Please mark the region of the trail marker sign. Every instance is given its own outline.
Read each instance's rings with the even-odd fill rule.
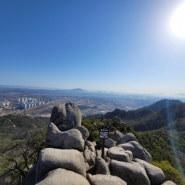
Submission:
[[[109,131],[110,130],[106,128],[102,128],[101,130],[100,128],[99,137],[101,139],[107,139],[108,137]]]

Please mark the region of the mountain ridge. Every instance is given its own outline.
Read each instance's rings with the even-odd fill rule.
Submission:
[[[133,127],[136,131],[143,131],[160,129],[160,128],[168,126],[173,122],[177,124],[178,125],[182,125],[182,120],[185,119],[185,103],[182,102],[178,100],[175,100],[163,99],[151,105],[141,108],[134,110],[127,111],[118,109],[116,109],[112,112],[109,112],[104,115],[103,118],[110,119],[119,119],[127,123],[128,123],[128,125]],[[178,123],[178,120],[180,120],[181,124]],[[173,127],[175,126],[174,124]]]

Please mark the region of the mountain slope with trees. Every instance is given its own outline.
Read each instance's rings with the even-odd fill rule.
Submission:
[[[183,184],[179,171],[183,174],[185,170],[185,104],[177,100],[162,100],[151,105],[136,110],[130,111],[121,110],[117,109],[102,116],[94,116],[90,118],[83,119],[82,123],[90,132],[89,140],[94,141],[98,141],[99,137],[99,133],[96,127],[100,127],[107,122],[111,130],[118,130],[124,134],[130,132],[134,133],[143,147],[147,149],[152,156],[154,163],[163,167],[169,177],[171,176],[172,180],[176,179],[177,184]],[[36,163],[39,151],[45,146],[45,137],[47,125],[49,121],[48,118],[35,118],[26,116],[14,115],[0,116],[0,137],[1,141],[0,148],[1,153],[0,164],[0,179],[2,175],[5,181],[9,182],[12,175],[15,179],[10,180],[15,184],[21,184],[21,178],[25,176],[31,165]]]
[[[182,102],[177,100],[169,100],[165,99],[167,100],[162,100],[155,103],[149,106],[144,107],[136,110],[128,111],[116,109],[112,112],[109,112],[105,114],[102,118],[115,119],[119,119],[124,122],[126,122],[129,126],[133,127],[135,131],[146,131],[159,129],[165,127],[181,128],[180,129],[184,128],[185,110],[185,103]]]

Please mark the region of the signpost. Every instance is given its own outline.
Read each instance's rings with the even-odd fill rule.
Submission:
[[[104,149],[105,139],[109,138],[108,137],[109,131],[110,130],[104,127],[103,126],[100,130],[99,134],[99,138],[102,139],[103,143],[102,144],[102,153],[101,157],[104,158]]]

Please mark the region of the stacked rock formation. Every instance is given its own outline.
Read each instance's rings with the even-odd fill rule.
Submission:
[[[75,104],[69,103],[64,106],[59,106],[53,108],[46,136],[46,140],[48,147],[42,150],[39,155],[39,158],[36,165],[28,173],[25,185],[105,185],[174,185],[176,184],[170,181],[165,181],[165,177],[163,171],[159,168],[151,164],[151,156],[146,149],[141,146],[134,135],[131,133],[124,135],[118,131],[109,133],[109,138],[105,141],[106,148],[106,161],[102,158],[98,156],[93,143],[87,140],[89,135],[88,131],[85,127],[81,126],[81,113],[78,107]]]

